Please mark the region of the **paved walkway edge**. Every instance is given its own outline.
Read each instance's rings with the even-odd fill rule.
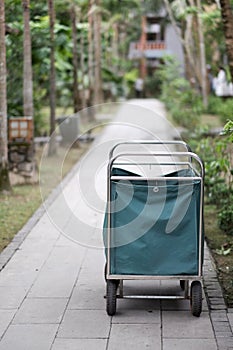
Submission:
[[[215,265],[214,260],[209,249],[205,243],[204,262],[203,271],[204,269],[203,277],[204,289],[209,309],[210,315],[211,320],[215,335],[217,344],[219,350],[226,350],[233,349],[233,335],[230,323],[227,314],[227,308],[223,297],[223,293],[221,287],[219,283]]]

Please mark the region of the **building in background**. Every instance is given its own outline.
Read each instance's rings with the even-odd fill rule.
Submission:
[[[144,79],[147,76],[153,74],[154,71],[162,61],[164,56],[171,55],[175,57],[180,64],[181,68],[184,69],[184,58],[182,46],[180,40],[171,24],[167,22],[167,15],[165,9],[163,9],[157,13],[149,13],[142,17],[141,26],[141,35],[138,41],[130,43],[129,54],[129,59],[134,60],[139,69],[139,76]]]

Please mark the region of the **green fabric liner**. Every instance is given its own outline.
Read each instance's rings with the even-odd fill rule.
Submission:
[[[199,257],[199,238],[200,204],[201,180],[188,180],[195,175],[192,170],[185,169],[165,175],[171,177],[187,177],[186,181],[179,183],[177,179],[172,180],[146,181],[142,180],[124,181],[113,181],[111,185],[111,198],[113,202],[113,207],[111,235],[110,268],[111,274],[132,275],[172,276],[177,275],[198,275]],[[133,176],[137,175],[121,169],[114,168],[111,175]],[[107,211],[104,222],[103,239],[107,248]],[[202,260],[203,258],[203,249],[204,233],[202,233]]]

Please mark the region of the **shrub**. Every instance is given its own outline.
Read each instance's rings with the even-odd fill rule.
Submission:
[[[174,59],[175,58],[167,57],[165,59],[165,64],[160,66],[160,69],[156,72],[155,76],[161,81],[161,94],[160,98],[165,104],[167,108],[170,112],[172,116],[174,121],[178,124],[188,129],[192,129],[197,126],[200,121],[200,115],[202,111],[202,103],[200,97],[196,91],[192,89],[189,83],[185,78],[181,77],[181,73],[180,68],[178,64]]]
[[[214,96],[210,96],[209,98],[208,107],[206,112],[211,114],[218,115],[219,115],[223,124],[225,124],[226,123],[228,119],[233,119],[233,98],[225,99],[218,97]]]
[[[145,82],[145,93],[147,97],[151,97],[151,96],[155,97],[159,97],[161,94],[161,90],[162,82],[160,77],[156,75],[152,75],[154,76],[150,76],[146,77]]]
[[[231,99],[223,100],[221,104],[219,104],[218,110],[217,110],[222,122],[225,124],[229,118],[233,120],[233,98],[229,98]]]
[[[232,155],[233,141],[233,121],[229,120],[226,124],[221,135],[214,138],[208,137],[204,139],[201,133],[192,134],[196,137],[191,140],[192,149],[198,154],[199,154],[204,161],[205,165],[205,182],[206,196],[208,203],[216,205],[218,209],[218,224],[221,229],[228,234],[233,235],[233,159]]]
[[[233,196],[231,196],[231,204],[225,204],[218,215],[218,224],[221,230],[222,229],[226,234],[230,235],[233,235]]]

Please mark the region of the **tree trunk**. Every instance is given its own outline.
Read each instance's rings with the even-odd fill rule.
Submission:
[[[119,24],[115,23],[113,25],[113,29],[112,46],[112,57],[118,59],[119,59],[119,36],[118,25]],[[114,73],[117,74],[118,72],[118,65],[115,65],[114,68]]]
[[[199,46],[200,48],[199,53],[200,57],[201,77],[201,84],[203,103],[203,104],[206,109],[208,104],[207,85],[207,72],[206,65],[205,46],[203,31],[203,28],[201,16],[201,1],[197,0],[198,15],[197,18],[198,28]]]
[[[81,53],[80,58],[81,76],[82,82],[81,99],[81,103],[82,109],[86,109],[87,107],[86,99],[85,86],[85,59],[84,54],[85,50],[84,45],[84,38],[82,33],[81,31],[80,45]]]
[[[226,43],[226,47],[228,59],[229,69],[230,67],[231,78],[233,82],[233,12],[231,6],[231,1],[229,0],[220,0],[221,8],[221,12],[223,23],[224,32]]]
[[[101,21],[100,4],[101,0],[95,0],[95,3],[97,7],[93,17],[94,21],[94,51],[95,55],[94,60],[95,58],[94,75],[95,79],[94,84],[94,105],[102,104],[103,100],[102,82],[101,65]]]
[[[195,80],[195,85],[198,85],[198,89],[201,89],[202,96],[204,105],[207,106],[207,99],[206,76],[205,51],[205,47],[201,20],[200,16],[186,15],[186,28],[182,31],[184,38],[181,34],[178,26],[173,15],[171,5],[168,0],[164,0],[164,2],[172,24],[176,33],[180,39],[182,45],[185,53],[185,56],[188,62],[190,71]],[[191,0],[189,2],[189,6],[198,8],[200,13],[201,8],[201,4],[199,0],[195,1]]]
[[[88,109],[88,118],[91,123],[94,119],[94,108],[92,107],[94,104],[94,40],[93,35],[94,31],[93,24],[93,15],[92,11],[94,3],[94,0],[90,0],[89,3],[89,11],[88,20],[89,24],[88,35],[88,72],[89,92],[88,100],[87,104],[89,108]]]
[[[7,108],[6,85],[6,59],[5,36],[5,7],[4,0],[0,0],[0,192],[6,190],[10,190],[10,185],[8,169],[8,151],[7,130]]]
[[[56,82],[55,61],[55,37],[54,33],[55,21],[55,14],[54,1],[52,0],[48,0],[48,9],[50,28],[50,135],[51,137],[49,147],[49,155],[52,155],[56,153],[56,139],[55,135],[56,121]]]
[[[168,0],[164,0],[164,3],[168,14],[172,25],[176,33],[179,38],[186,55],[187,58],[189,62],[190,68],[192,69],[196,79],[199,80],[198,77],[198,73],[196,69],[195,63],[195,59],[193,57],[190,47],[189,43],[187,43],[185,39],[181,36],[180,30],[176,22],[172,12],[171,6]]]
[[[71,20],[72,24],[72,31],[73,51],[73,107],[74,113],[77,113],[80,109],[80,102],[78,84],[78,57],[77,38],[77,20],[76,9],[74,4],[72,4],[70,11]]]
[[[30,21],[30,0],[22,0],[23,13],[24,25],[24,36],[23,40],[24,52],[24,57],[23,80],[23,91],[24,111],[24,116],[32,116],[33,118],[33,87],[32,70],[31,47]]]
[[[88,19],[89,24],[88,37],[88,70],[89,90],[89,107],[93,105],[93,88],[94,84],[93,83],[94,79],[93,66],[93,50],[94,52],[93,45],[93,14],[91,13],[89,13]],[[93,0],[90,0],[89,8],[89,12],[92,10],[93,2]]]

